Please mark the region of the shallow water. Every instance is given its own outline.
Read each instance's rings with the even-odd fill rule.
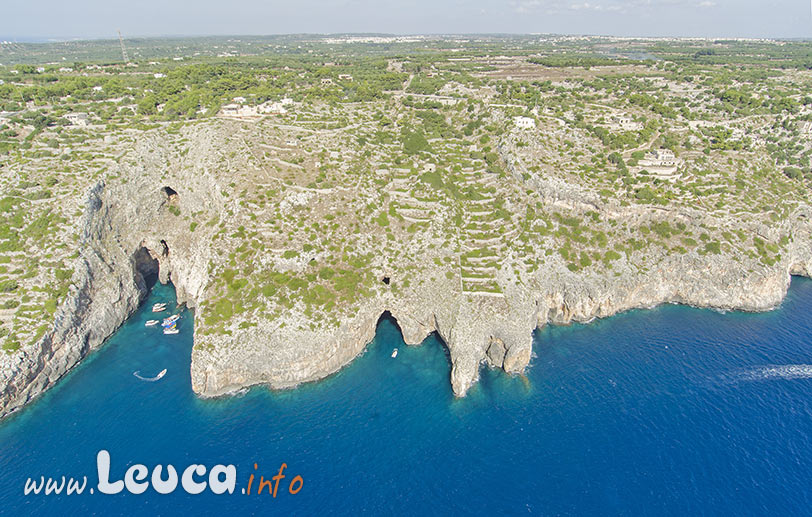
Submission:
[[[454,400],[449,383],[449,362],[443,345],[432,337],[418,347],[406,347],[394,323],[384,319],[367,351],[343,371],[323,381],[280,393],[256,387],[237,397],[201,401],[191,393],[189,374],[193,313],[184,310],[177,336],[164,336],[159,329],[143,327],[154,301],[175,301],[172,288],[158,285],[143,307],[105,345],[34,404],[0,425],[0,513],[187,513],[258,512],[410,514],[493,513],[523,514],[592,513],[644,514],[810,512],[812,406],[812,327],[808,317],[812,304],[812,281],[795,280],[782,309],[764,314],[719,313],[675,306],[628,313],[590,324],[546,329],[536,333],[533,361],[524,379],[483,368],[481,381],[464,400]],[[146,494],[22,495],[26,477],[88,476],[88,487],[96,485],[96,452],[102,448],[111,451],[113,479],[121,479],[129,465],[235,464],[238,485],[234,495],[188,495],[180,488],[170,495]],[[284,461],[288,466],[277,497],[239,494],[253,471],[270,479]],[[297,495],[287,493],[287,482],[298,473],[305,483]],[[153,377],[166,367],[167,375],[153,383],[133,376]]]

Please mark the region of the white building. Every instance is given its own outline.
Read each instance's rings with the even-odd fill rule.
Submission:
[[[621,117],[612,117],[610,126],[616,129],[627,131],[638,131],[642,130],[644,126],[641,122],[638,122],[629,117],[619,116]]]
[[[440,104],[446,106],[450,106],[455,105],[461,100],[455,97],[444,95],[418,94],[409,94],[408,96],[416,101],[429,102],[436,102]]]
[[[87,113],[78,112],[74,113],[68,113],[63,116],[71,125],[78,126],[88,126],[89,122]]]
[[[284,98],[280,101],[273,102],[269,101],[257,106],[249,106],[244,104],[248,101],[243,97],[234,97],[234,102],[222,106],[219,114],[226,117],[243,118],[258,118],[270,114],[277,114],[279,115],[287,113],[285,106],[293,105],[293,100],[288,98]]]
[[[675,176],[679,168],[683,163],[682,159],[677,158],[673,152],[667,149],[657,149],[647,154],[643,159],[638,162],[639,170],[646,170],[653,175],[665,179],[669,179]]]
[[[513,118],[515,126],[521,129],[532,129],[536,127],[535,119],[528,117],[521,116],[517,116]]]
[[[653,160],[658,161],[662,163],[672,164],[677,162],[674,152],[669,149],[657,149],[648,154]]]
[[[287,110],[284,106],[282,102],[271,102],[269,101],[258,106],[258,113],[265,114],[283,114],[287,113]]]
[[[245,106],[235,103],[224,105],[221,109],[221,115],[230,117],[243,118],[251,118],[259,116],[257,107]]]
[[[158,79],[161,78],[165,78],[166,76],[166,74],[162,73],[155,73],[154,76],[154,78]]]

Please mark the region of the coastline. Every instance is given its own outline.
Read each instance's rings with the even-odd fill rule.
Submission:
[[[197,310],[191,366],[192,390],[201,397],[219,396],[261,383],[277,390],[324,378],[351,363],[372,339],[377,322],[386,311],[397,321],[406,343],[415,346],[435,331],[447,348],[452,362],[450,382],[456,396],[462,397],[477,380],[482,362],[510,373],[521,373],[531,360],[533,331],[548,324],[559,325],[605,317],[633,309],[672,303],[725,310],[762,311],[777,307],[785,295],[792,275],[811,276],[812,254],[809,208],[802,204],[788,219],[771,227],[757,226],[760,236],[792,235],[779,260],[770,267],[734,254],[675,254],[656,248],[633,252],[617,261],[612,273],[567,271],[566,263],[556,255],[541,258],[542,267],[529,272],[512,250],[505,252],[496,277],[502,292],[498,297],[461,292],[458,278],[449,278],[447,267],[436,264],[439,251],[433,245],[414,250],[421,268],[409,274],[408,283],[381,260],[368,265],[372,279],[391,275],[399,290],[378,283],[355,307],[335,312],[333,322],[313,323],[297,305],[289,309],[267,301],[263,311],[280,313],[276,318],[252,321],[236,318],[224,333],[215,333],[204,323],[213,303],[209,286],[227,257],[218,249],[217,226],[203,227],[191,235],[166,208],[173,202],[157,185],[174,184],[184,214],[207,210],[220,214],[235,212],[227,227],[235,227],[247,220],[247,212],[221,194],[223,180],[204,166],[213,161],[212,151],[195,154],[196,175],[177,168],[164,179],[161,164],[172,154],[165,149],[160,131],[154,131],[137,146],[137,166],[121,165],[126,182],[99,182],[89,191],[71,293],[58,309],[53,327],[37,344],[0,359],[0,416],[6,415],[33,400],[100,345],[125,321],[147,294],[144,276],[156,273],[160,282],[173,282],[179,302]],[[626,215],[633,221],[641,217],[718,222],[712,216],[683,208],[673,210],[630,206]],[[200,149],[217,149],[222,133],[202,124],[184,133]],[[602,210],[624,214],[624,208],[610,203]]]

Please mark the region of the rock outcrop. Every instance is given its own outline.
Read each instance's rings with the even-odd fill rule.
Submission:
[[[421,265],[372,289],[354,307],[337,310],[333,322],[314,324],[298,304],[280,310],[272,297],[261,312],[239,315],[217,328],[210,316],[219,310],[213,302],[212,282],[236,262],[237,248],[229,246],[228,234],[247,240],[252,225],[261,226],[245,203],[225,194],[234,178],[218,172],[216,152],[222,145],[222,133],[204,125],[187,131],[195,144],[194,162],[165,168],[175,160],[157,133],[139,145],[137,165],[122,165],[121,175],[126,181],[99,183],[89,191],[71,292],[58,309],[52,329],[34,345],[0,359],[0,417],[20,408],[52,385],[103,343],[136,309],[148,292],[148,277],[175,284],[179,301],[197,309],[191,365],[192,389],[201,396],[218,396],[252,385],[286,388],[328,376],[352,361],[372,339],[381,314],[387,311],[397,320],[407,344],[416,345],[436,331],[448,348],[452,364],[450,379],[455,395],[463,396],[477,380],[482,363],[512,373],[521,373],[531,360],[533,329],[548,324],[559,325],[605,317],[630,309],[673,303],[736,310],[759,311],[775,307],[784,297],[792,275],[809,276],[812,266],[809,220],[801,209],[776,228],[763,229],[792,236],[778,261],[769,266],[731,252],[670,254],[664,251],[638,251],[618,261],[611,274],[589,271],[572,272],[557,256],[539,259],[544,265],[530,272],[507,250],[499,256],[498,291],[474,293],[462,289],[460,277],[448,274],[449,266],[437,257],[434,244],[410,263]],[[276,264],[302,268],[318,259],[302,256],[303,267],[283,253],[259,250],[261,258],[275,253]],[[391,267],[374,259],[367,267],[380,279]],[[309,197],[335,195],[326,189],[309,193]],[[630,217],[641,218],[640,207],[628,208]],[[262,318],[260,313],[278,309],[277,316]],[[623,213],[616,205],[605,209]],[[545,189],[544,197],[557,197]]]

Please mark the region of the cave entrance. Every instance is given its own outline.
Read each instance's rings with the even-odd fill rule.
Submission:
[[[147,292],[157,283],[159,275],[159,264],[158,259],[153,256],[147,248],[142,246],[134,255],[134,266],[135,280],[138,285],[144,289],[145,293]]]
[[[385,276],[382,278],[382,282],[387,285],[390,285],[390,282],[391,280],[389,276]]]
[[[178,196],[178,194],[175,190],[168,186],[164,186],[161,190],[170,202],[176,200]]]
[[[161,239],[160,241],[162,248],[162,256],[166,257],[167,256],[169,255],[169,249],[168,245],[165,240]]]
[[[376,335],[387,335],[387,327],[391,325],[390,329],[396,330],[399,339],[394,340],[395,348],[406,346],[403,336],[403,331],[398,321],[389,310],[385,310],[381,314],[376,324]],[[432,346],[439,346],[445,359],[449,374],[450,374],[453,366],[450,350],[448,345],[439,333],[435,330],[425,337],[425,339],[417,346],[422,347],[427,345]],[[385,345],[384,352],[388,355],[393,350]],[[381,340],[375,340],[380,343],[393,343],[382,338]]]

